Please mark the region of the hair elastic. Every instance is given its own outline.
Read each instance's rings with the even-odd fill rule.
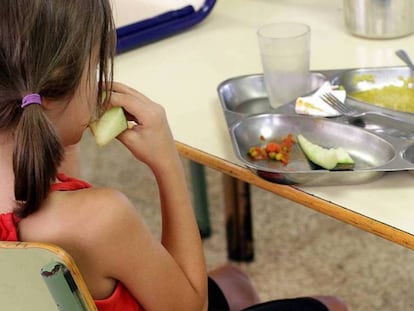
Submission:
[[[24,108],[32,104],[36,104],[41,105],[41,99],[40,95],[36,93],[31,93],[33,94],[29,94],[23,97],[22,101],[21,108]]]

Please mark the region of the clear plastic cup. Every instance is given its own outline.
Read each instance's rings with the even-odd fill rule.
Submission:
[[[309,69],[310,55],[310,35],[311,31],[309,26],[305,24],[294,22],[281,22],[265,25],[259,28],[257,32],[266,88],[271,106],[275,108],[292,101],[308,92],[310,88],[310,73]]]

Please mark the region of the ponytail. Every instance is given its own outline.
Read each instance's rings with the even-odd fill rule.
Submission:
[[[13,167],[15,178],[15,197],[17,204],[15,212],[19,217],[25,217],[37,210],[50,191],[50,187],[56,178],[58,168],[64,156],[64,150],[55,131],[39,105],[30,105],[23,109],[21,117],[15,130],[15,142],[13,154]]]
[[[25,0],[11,1],[1,1],[0,18],[0,133],[13,134],[14,144],[13,156],[14,190],[16,203],[15,214],[24,217],[36,211],[46,198],[57,175],[57,171],[64,156],[63,145],[67,141],[60,140],[57,131],[44,112],[42,106],[32,105],[22,109],[20,100],[27,91],[36,91],[49,100],[65,106],[67,100],[75,98],[80,87],[87,89],[82,83],[83,74],[88,66],[99,65],[98,82],[99,95],[112,80],[112,73],[116,34],[115,27],[112,17],[110,0]],[[105,110],[108,100],[97,103],[97,114]],[[94,75],[86,78],[96,79]]]

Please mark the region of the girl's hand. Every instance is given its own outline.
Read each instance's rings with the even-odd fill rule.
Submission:
[[[138,159],[150,166],[152,168],[158,165],[176,153],[175,143],[169,127],[164,108],[158,104],[155,103],[141,93],[120,83],[113,83],[113,87],[111,95],[111,105],[123,107],[129,121],[135,121],[137,125],[125,131],[117,137],[134,155]]]

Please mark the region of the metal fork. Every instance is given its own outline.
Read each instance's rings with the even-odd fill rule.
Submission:
[[[360,127],[366,128],[366,124],[363,117],[369,115],[374,115],[381,118],[385,118],[387,121],[381,124],[381,120],[379,124],[371,129],[375,132],[378,131],[378,125],[382,132],[388,135],[404,139],[414,139],[414,130],[412,122],[408,122],[397,117],[377,111],[366,111],[358,110],[353,107],[346,104],[342,102],[331,93],[326,93],[319,96],[322,100],[336,110],[341,114],[349,118],[352,124],[356,125]],[[389,127],[384,127],[384,124],[390,124],[390,121],[393,121],[393,125]]]
[[[320,96],[321,99],[330,106],[343,115],[348,116],[356,117],[364,115],[365,113],[358,110],[349,105],[345,104],[332,94],[330,93],[325,93]]]

